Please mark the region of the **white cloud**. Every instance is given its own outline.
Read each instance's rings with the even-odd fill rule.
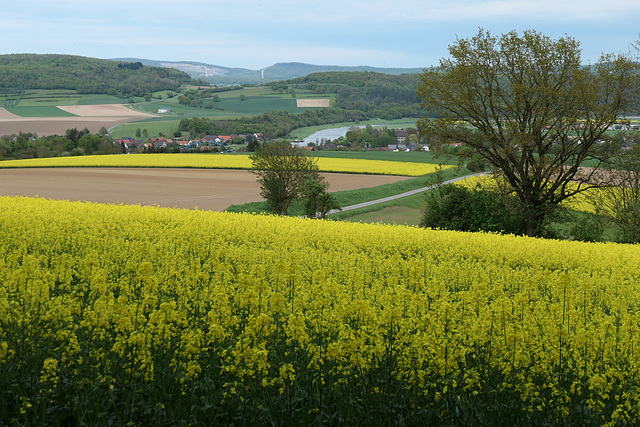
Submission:
[[[34,52],[43,53],[69,53],[98,57],[119,57],[124,56],[168,60],[191,60],[227,66],[240,66],[254,69],[277,62],[288,61],[344,65],[429,66],[445,55],[447,45],[454,42],[456,34],[463,37],[475,34],[479,25],[497,34],[514,29],[533,28],[553,37],[569,34],[582,41],[584,47],[598,52],[625,49],[628,43],[637,38],[638,30],[631,23],[631,17],[640,15],[640,3],[636,0],[612,0],[606,3],[593,0],[542,0],[537,2],[518,0],[455,0],[447,2],[431,0],[327,0],[310,2],[302,0],[52,0],[24,0],[19,2],[4,2],[0,6],[0,24],[8,35],[0,46],[0,53]]]

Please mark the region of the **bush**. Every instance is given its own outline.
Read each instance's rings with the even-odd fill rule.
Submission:
[[[459,186],[450,184],[439,187],[427,194],[427,203],[420,226],[425,227],[474,232],[481,231],[511,234],[523,234],[525,230],[525,220],[519,209],[519,203],[515,198],[501,195],[484,190],[476,189],[472,190]]]
[[[581,218],[570,228],[570,233],[574,240],[589,242],[599,242],[603,240],[604,228],[601,218],[593,215],[588,215]]]

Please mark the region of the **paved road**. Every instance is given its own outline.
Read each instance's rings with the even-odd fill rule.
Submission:
[[[441,184],[435,184],[430,186],[417,189],[391,196],[366,202],[361,203],[348,206],[344,207],[340,210],[332,210],[327,214],[330,215],[342,211],[346,211],[371,206],[377,204],[386,202],[413,195],[418,194],[425,191],[431,190],[439,185],[443,185],[453,183],[467,178],[472,176],[481,175],[485,173],[477,173],[475,174],[467,175],[460,177],[455,178],[445,181]]]

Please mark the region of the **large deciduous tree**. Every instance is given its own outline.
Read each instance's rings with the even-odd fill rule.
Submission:
[[[266,143],[250,156],[252,167],[252,173],[258,176],[257,180],[261,187],[261,194],[265,199],[271,212],[285,216],[292,201],[299,197],[307,179],[320,180],[317,164],[317,159],[307,156],[305,151],[299,147],[285,140],[279,140],[270,143]]]
[[[434,149],[440,150],[451,143],[462,143],[467,155],[486,159],[520,200],[522,212],[526,220],[526,235],[539,235],[548,214],[562,201],[589,188],[603,184],[598,168],[609,159],[612,151],[604,141],[606,129],[623,118],[633,103],[634,92],[638,86],[638,65],[625,55],[603,55],[597,63],[586,67],[581,62],[581,52],[578,41],[568,36],[554,40],[532,30],[520,34],[514,31],[495,37],[481,28],[476,36],[466,39],[458,39],[449,47],[450,57],[442,59],[439,66],[422,74],[418,92],[422,105],[434,119],[421,118],[418,126]]]

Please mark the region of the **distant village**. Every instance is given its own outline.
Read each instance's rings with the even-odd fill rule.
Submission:
[[[126,137],[115,139],[114,142],[123,153],[156,152],[228,152],[233,151],[230,146],[247,144],[248,148],[253,144],[265,142],[265,137],[261,132],[252,134],[232,135],[207,135],[201,138],[190,140],[172,139],[161,137],[141,138]],[[408,141],[408,131],[403,129],[393,129],[397,140],[397,144],[389,144],[385,147],[378,147],[374,149],[385,151],[429,151],[429,147],[424,144]],[[340,139],[334,141],[328,140],[321,140],[308,146],[303,146],[303,140],[292,141],[304,149],[312,151],[319,149],[326,150],[342,150],[350,148],[339,144]],[[640,130],[640,125],[636,123],[630,124],[616,124],[610,127],[610,130]],[[451,143],[450,146],[461,146],[461,143]]]
[[[265,136],[261,133],[239,135],[207,135],[198,139],[189,140],[173,139],[162,137],[142,138],[126,137],[118,138],[113,141],[119,148],[121,152],[131,153],[148,152],[190,152],[194,151],[203,152],[226,152],[233,151],[230,146],[265,142]],[[411,151],[424,150],[428,151],[428,147],[423,144],[408,141],[408,132],[403,129],[394,129],[398,144],[389,144],[385,147],[378,147],[377,150],[390,151]],[[312,151],[319,149],[328,150],[339,150],[349,148],[335,142],[340,141],[323,140],[305,147],[302,140],[296,140],[292,142],[298,144],[301,148]]]
[[[253,133],[255,134],[235,135],[207,135],[201,138],[192,140],[177,140],[161,137],[155,137],[144,139],[129,137],[118,138],[113,141],[123,152],[136,152],[203,151],[231,151],[228,145],[235,144],[248,144],[255,141],[260,142],[264,141],[264,137],[262,133]]]

